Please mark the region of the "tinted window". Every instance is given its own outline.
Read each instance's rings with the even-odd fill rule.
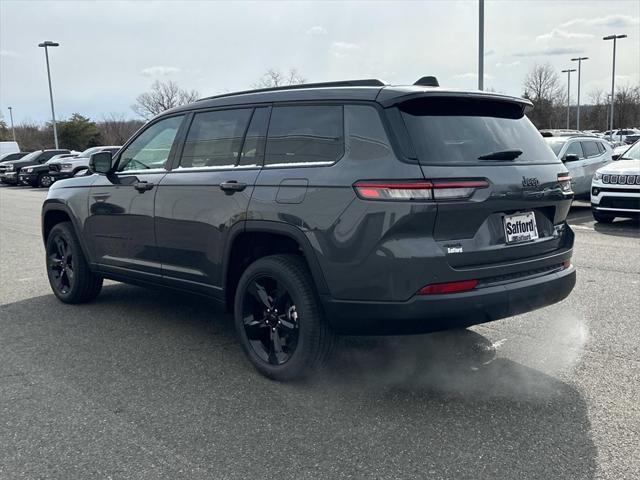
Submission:
[[[350,160],[356,160],[369,161],[382,158],[386,158],[392,155],[391,147],[378,112],[374,107],[361,105],[345,105],[344,110],[346,138],[346,147]]]
[[[581,142],[582,144],[583,151],[585,155],[585,157],[591,157],[600,155],[599,148],[598,150],[597,142],[591,141],[587,141],[585,142]]]
[[[529,120],[524,115],[522,106],[516,103],[483,99],[467,99],[440,97],[424,97],[402,103],[400,107],[404,121],[416,150],[418,158],[422,164],[480,163],[487,164],[478,157],[508,150],[520,150],[524,152],[512,161],[519,163],[550,163],[558,161],[546,145],[541,135]]]
[[[343,106],[295,106],[291,107],[275,107],[272,111],[266,148],[266,165],[278,165],[301,164],[313,162],[320,162],[331,163],[336,161],[343,155],[344,149],[343,118]]]
[[[584,158],[584,154],[581,146],[581,142],[574,142],[570,143],[565,153],[565,156],[569,154],[573,154],[578,156],[578,158]]]
[[[138,136],[123,152],[120,156],[118,167],[118,171],[137,170],[164,168],[169,155],[176,135],[183,118],[182,115],[161,120],[149,127]]]
[[[264,158],[266,134],[269,117],[269,108],[259,108],[254,111],[246,136],[242,150],[239,165],[246,166],[262,166]]]
[[[243,137],[252,112],[251,108],[250,109],[224,110],[199,113],[195,115],[187,136],[180,164],[180,168],[225,167],[235,166],[239,156]]]
[[[598,149],[599,153],[604,153],[605,151],[604,145],[603,144],[599,142],[595,142]]]

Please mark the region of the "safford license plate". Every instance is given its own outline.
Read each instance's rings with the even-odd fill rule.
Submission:
[[[506,243],[509,244],[520,243],[534,240],[539,238],[537,228],[535,216],[534,212],[525,212],[512,215],[505,215],[504,220],[504,224]]]

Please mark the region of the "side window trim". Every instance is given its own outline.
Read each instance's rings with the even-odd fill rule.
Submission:
[[[177,149],[179,138],[178,138],[184,126],[186,118],[191,115],[182,112],[177,114],[160,117],[144,125],[119,149],[116,161],[115,174],[118,175],[132,175],[144,173],[160,173],[170,171]],[[117,171],[123,154],[130,145],[150,128],[159,122],[174,117],[183,117],[177,133],[174,139],[164,168],[159,168],[149,169]]]

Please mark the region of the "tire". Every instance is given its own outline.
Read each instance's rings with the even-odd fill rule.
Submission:
[[[334,336],[323,315],[313,281],[304,259],[295,255],[273,255],[256,260],[242,274],[235,294],[234,311],[236,330],[244,351],[255,368],[266,377],[279,381],[288,381],[303,378],[319,368],[326,362],[333,348]]]
[[[38,175],[37,180],[37,186],[41,188],[48,188],[52,185],[53,181],[51,176],[47,173],[42,173]]]
[[[594,218],[596,222],[601,223],[605,223],[609,224],[613,222],[615,218],[613,215],[600,212],[596,211],[597,210],[592,209],[592,213]]]
[[[49,282],[54,294],[62,302],[72,304],[87,302],[94,299],[100,292],[103,282],[102,278],[91,271],[85,258],[71,222],[63,222],[55,225],[50,232],[46,242],[46,265]]]

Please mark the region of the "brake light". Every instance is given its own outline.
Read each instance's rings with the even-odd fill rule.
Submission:
[[[478,282],[477,280],[466,280],[462,281],[451,282],[427,285],[418,291],[418,295],[424,295],[445,294],[465,292],[473,290],[477,286]]]
[[[490,184],[485,180],[433,181],[403,180],[399,181],[359,181],[354,184],[354,188],[359,197],[368,200],[428,200],[432,199],[439,200],[446,200],[468,198],[479,188],[487,188]]]
[[[563,193],[572,193],[571,182],[571,176],[567,173],[559,173],[557,177],[557,180],[560,185],[561,189]]]

